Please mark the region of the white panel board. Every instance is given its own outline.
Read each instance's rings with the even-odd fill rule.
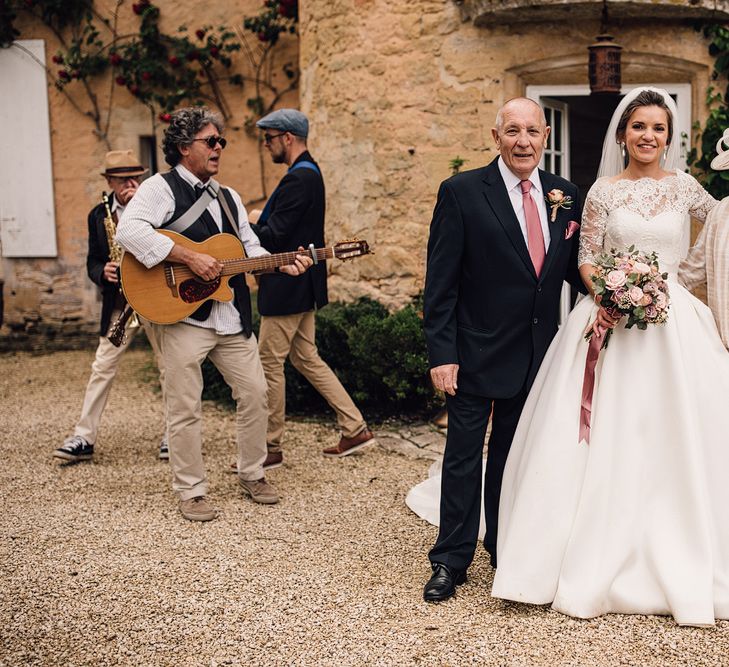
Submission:
[[[45,69],[40,63],[45,63],[44,40],[20,40],[7,49],[0,49],[0,126],[3,130],[0,139],[0,236],[3,257],[56,257],[57,253],[47,86]]]

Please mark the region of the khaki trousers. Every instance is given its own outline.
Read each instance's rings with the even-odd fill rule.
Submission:
[[[257,342],[254,335],[247,339],[243,334],[219,335],[214,330],[181,323],[171,325],[152,325],[158,336],[165,369],[165,392],[169,429],[169,450],[173,489],[182,501],[207,494],[208,487],[202,452],[202,400],[203,380],[201,366],[206,357],[215,365],[231,388],[236,405],[236,433],[239,477],[248,481],[264,478],[262,465],[266,457],[266,427],[267,417],[266,382],[258,355]]]
[[[137,327],[130,328],[128,321],[125,331],[127,341],[117,348],[105,337],[100,337],[85,394],[80,417],[73,434],[81,437],[91,444],[96,444],[100,422],[117,372],[120,360],[138,331]],[[160,372],[160,382],[164,396],[164,366],[159,355],[159,346],[149,322],[140,320],[152,347]],[[121,314],[121,310],[113,310],[111,320],[112,325]]]
[[[265,316],[261,318],[259,351],[268,387],[268,420],[267,441],[270,451],[279,451],[284,430],[285,412],[285,386],[284,363],[288,355],[292,364],[312,385],[336,413],[338,424],[344,436],[353,437],[362,431],[366,426],[365,420],[335,374],[319,355],[315,342],[315,315],[313,311],[283,316]]]

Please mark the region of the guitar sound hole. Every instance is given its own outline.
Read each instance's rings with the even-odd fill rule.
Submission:
[[[191,279],[186,280],[181,283],[179,287],[180,298],[187,303],[195,303],[203,300],[207,298],[217,290],[220,284],[220,277],[213,281],[206,283]]]

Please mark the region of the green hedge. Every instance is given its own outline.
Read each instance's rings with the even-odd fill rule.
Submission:
[[[427,357],[418,300],[392,314],[381,304],[369,298],[362,298],[351,304],[332,303],[316,313],[316,341],[321,356],[335,372],[356,403],[370,418],[375,417],[422,415],[430,413],[440,404],[429,382]],[[326,403],[301,375],[287,361],[285,370],[287,386],[287,413],[326,413],[329,409]],[[232,405],[231,392],[215,368],[207,360],[203,366],[205,382],[204,398]],[[254,312],[254,328],[257,333],[260,319]]]

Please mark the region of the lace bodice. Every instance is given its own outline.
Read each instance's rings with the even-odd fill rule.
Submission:
[[[717,201],[691,176],[678,170],[675,175],[665,177],[660,180],[645,178],[634,181],[623,179],[613,182],[608,178],[598,179],[589,191],[584,207],[580,235],[579,264],[593,264],[595,255],[613,248],[621,250],[633,245],[643,252],[657,252],[662,270],[675,274],[682,256],[684,236],[687,232],[686,213],[703,222]]]

